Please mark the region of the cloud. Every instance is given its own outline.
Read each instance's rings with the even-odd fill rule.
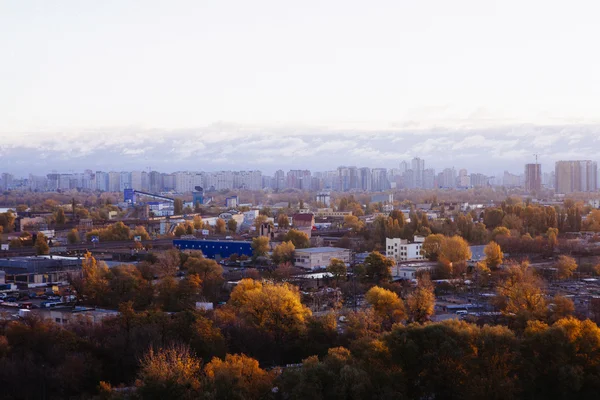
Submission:
[[[447,128],[423,129],[393,127],[380,130],[330,129],[320,126],[289,125],[267,126],[247,126],[236,124],[221,123],[195,129],[175,130],[142,129],[133,127],[103,128],[69,132],[47,132],[42,139],[33,131],[2,136],[0,148],[0,172],[11,172],[24,177],[30,172],[41,174],[51,171],[74,171],[86,169],[109,170],[129,170],[145,168],[150,165],[157,170],[167,172],[183,170],[263,169],[266,175],[277,169],[309,169],[313,171],[335,170],[339,165],[397,168],[399,163],[417,156],[425,159],[427,168],[434,168],[439,171],[446,167],[466,168],[470,171],[492,174],[505,170],[521,174],[523,163],[534,161],[533,154],[538,153],[544,170],[553,169],[553,162],[559,159],[596,159],[599,150],[600,125],[568,125],[546,126],[520,125],[482,129]]]

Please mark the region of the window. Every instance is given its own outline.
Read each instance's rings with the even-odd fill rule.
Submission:
[[[61,323],[61,318],[55,318],[55,322],[57,323]]]

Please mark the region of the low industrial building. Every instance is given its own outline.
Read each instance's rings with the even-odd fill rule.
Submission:
[[[428,272],[432,270],[432,263],[411,263],[409,264],[400,264],[395,266],[391,268],[392,275],[393,280],[412,280],[417,279],[420,273]]]
[[[17,257],[4,259],[0,259],[0,270],[5,272],[5,283],[25,284],[29,286],[50,283],[66,282],[70,274],[77,274],[81,273],[82,261],[80,257],[67,257],[47,255],[41,256]]]
[[[178,239],[173,241],[173,245],[180,250],[198,250],[203,253],[204,257],[214,259],[218,261],[229,257],[234,254],[240,255],[252,256],[252,251],[251,242],[247,241],[221,240],[186,239]]]
[[[114,310],[98,309],[92,307],[64,306],[65,307],[51,308],[42,308],[33,310],[34,314],[40,315],[44,319],[54,322],[60,325],[66,325],[70,323],[80,323],[90,325],[99,323],[106,318],[118,316],[119,312]]]
[[[314,247],[316,248],[298,249],[295,250],[294,255],[295,266],[305,269],[312,270],[323,268],[325,268],[329,265],[332,258],[336,258],[341,260],[347,264],[350,262],[350,250],[344,248],[332,247]]]

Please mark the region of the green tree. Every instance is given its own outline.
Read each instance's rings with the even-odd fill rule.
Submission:
[[[291,229],[285,234],[283,241],[290,241],[294,244],[295,248],[308,248],[310,245],[310,240],[307,234],[295,229]]]
[[[366,258],[364,263],[366,271],[366,275],[367,279],[372,282],[378,284],[384,282],[390,282],[392,277],[391,272],[391,267],[395,264],[392,260],[386,257],[382,254],[376,251],[370,253]]]
[[[266,256],[270,248],[269,243],[269,238],[264,236],[258,236],[260,237],[253,238],[251,246],[253,250],[253,257],[255,260],[259,257],[263,257]]]
[[[237,231],[237,225],[238,225],[236,220],[232,218],[228,221],[227,222],[227,229],[232,233],[236,233]]]
[[[331,273],[336,283],[336,288],[339,284],[339,280],[345,280],[347,276],[347,268],[342,259],[332,258],[327,268],[327,272]]]

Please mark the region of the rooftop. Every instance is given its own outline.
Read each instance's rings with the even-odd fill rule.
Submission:
[[[312,248],[298,249],[294,250],[298,253],[299,252],[317,253],[326,252],[329,252],[349,251],[348,249],[335,247],[314,247]]]

